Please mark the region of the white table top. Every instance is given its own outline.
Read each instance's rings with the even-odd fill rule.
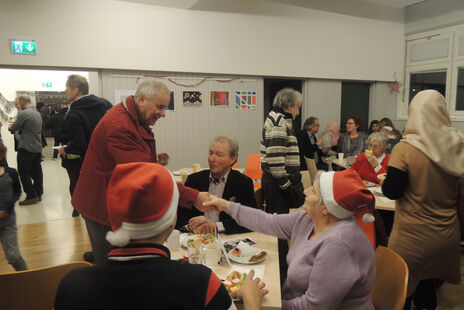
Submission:
[[[254,246],[267,252],[267,256],[263,261],[256,264],[246,265],[235,263],[231,261],[232,267],[231,270],[224,258],[221,264],[212,268],[213,270],[220,279],[224,279],[230,272],[234,271],[234,266],[244,267],[251,269],[255,266],[255,268],[263,268],[259,266],[264,265],[264,276],[263,279],[267,289],[269,290],[269,294],[264,297],[262,307],[261,309],[267,309],[272,310],[277,309],[281,309],[281,296],[280,285],[279,262],[278,250],[276,237],[271,236],[255,232],[241,234],[225,235],[221,234],[221,239],[224,241],[234,239],[250,238],[256,242]],[[173,259],[179,258],[183,256],[187,256],[187,250],[182,247],[179,250],[171,252]],[[243,304],[240,302],[236,302],[237,309],[243,309]]]

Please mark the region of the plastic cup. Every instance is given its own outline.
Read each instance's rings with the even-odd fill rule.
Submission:
[[[341,162],[344,158],[344,153],[338,153],[338,158]]]
[[[205,264],[209,266],[214,266],[220,264],[222,256],[222,250],[219,244],[215,243],[211,243],[204,246],[204,256]]]

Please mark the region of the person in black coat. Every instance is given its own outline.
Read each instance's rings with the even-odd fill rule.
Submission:
[[[66,102],[63,102],[59,108],[52,112],[49,119],[48,124],[49,128],[50,128],[54,138],[54,147],[59,146],[60,137],[59,139],[60,129],[63,121],[68,110]],[[57,159],[58,155],[58,149],[54,149],[53,154],[53,159]]]
[[[77,75],[70,75],[67,80],[65,94],[66,92],[66,98],[71,104],[60,129],[59,141],[64,145],[58,150],[62,158],[62,167],[66,169],[70,180],[69,191],[72,196],[79,177],[81,168],[90,139],[94,129],[106,112],[112,105],[109,101],[89,93],[89,86],[87,81],[83,76]],[[73,216],[79,215],[74,209]]]
[[[209,152],[208,161],[210,169],[191,174],[186,180],[185,185],[200,191],[204,191],[227,200],[235,201],[247,206],[257,207],[256,201],[254,195],[254,189],[253,182],[250,178],[236,170],[231,169],[232,165],[236,162],[238,154],[238,144],[234,138],[223,136],[219,136],[214,138],[210,145]],[[250,231],[245,228],[238,225],[230,216],[223,212],[211,211],[204,214],[202,212],[195,209],[178,208],[176,227],[180,228],[186,224],[195,233],[213,233],[216,228],[220,232],[228,234],[240,233]]]
[[[318,131],[320,126],[318,118],[314,116],[307,118],[303,126],[303,130],[297,134],[298,145],[300,154],[300,171],[307,170],[307,165],[304,157],[310,158],[315,160],[316,164],[318,170],[327,170],[327,166],[322,160],[322,151],[319,147],[316,135]]]

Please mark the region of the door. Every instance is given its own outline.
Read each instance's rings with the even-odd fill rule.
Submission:
[[[363,127],[358,129],[358,131],[367,131],[368,122],[369,118],[369,103],[370,87],[370,83],[352,82],[342,82],[341,107],[341,117],[340,122],[342,131],[346,131],[345,123],[349,115],[355,114],[359,115],[362,119]]]

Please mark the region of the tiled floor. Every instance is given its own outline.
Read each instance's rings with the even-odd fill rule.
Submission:
[[[17,223],[19,225],[62,219],[71,217],[72,209],[68,187],[69,181],[65,169],[61,167],[61,160],[54,161],[51,159],[52,153],[53,139],[48,139],[48,145],[43,151],[45,158],[42,165],[44,176],[44,194],[41,202],[34,205],[24,206],[16,205]],[[445,284],[438,290],[439,310],[464,310],[464,284],[456,285]],[[16,168],[16,161],[12,136],[6,129],[6,125],[1,128],[3,140],[8,149],[8,161],[9,165]],[[463,256],[461,266],[463,281],[464,279],[464,257]]]

